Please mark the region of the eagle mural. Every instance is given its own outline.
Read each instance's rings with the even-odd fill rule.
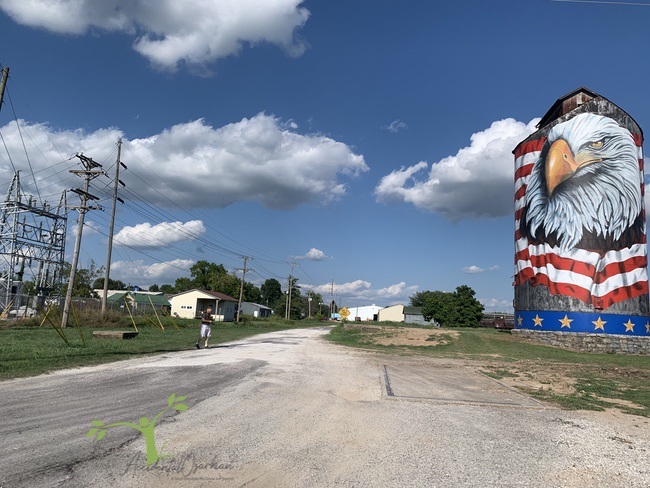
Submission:
[[[527,204],[524,218],[521,222],[523,232],[531,241],[558,246],[560,251],[564,252],[577,247],[603,253],[628,247],[638,242],[643,233],[645,220],[642,210],[642,173],[639,168],[639,150],[631,133],[610,118],[586,112],[552,128],[530,176],[527,189]]]
[[[529,284],[533,286],[544,285],[552,295],[563,295],[575,298],[598,309],[604,309],[615,303],[648,294],[647,258],[643,196],[643,161],[640,135],[634,135],[612,118],[594,113],[582,113],[549,129],[546,136],[523,143],[516,149],[515,285]]]

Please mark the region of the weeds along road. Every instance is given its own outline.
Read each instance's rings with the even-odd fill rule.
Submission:
[[[650,434],[646,418],[620,424],[596,414],[568,412],[544,406],[478,373],[475,367],[462,361],[385,356],[329,344],[323,337],[328,327],[274,332],[206,350],[191,350],[0,383],[0,487],[98,486],[151,487],[424,487],[549,487],[650,487]],[[128,426],[111,428],[101,441],[86,436],[92,420],[137,422],[142,417],[152,418],[165,407],[170,394],[185,395],[189,410],[163,416],[155,426],[155,439],[164,459],[146,469],[146,449],[144,437]]]

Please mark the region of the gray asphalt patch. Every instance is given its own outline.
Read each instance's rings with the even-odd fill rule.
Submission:
[[[464,368],[451,368],[439,365],[398,363],[382,365],[382,380],[385,397],[395,399],[407,399],[440,402],[450,404],[470,404],[513,407],[530,408],[546,408],[541,403],[512,389],[489,377],[474,372]]]

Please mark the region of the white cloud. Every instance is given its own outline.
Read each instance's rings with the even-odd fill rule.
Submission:
[[[157,66],[174,70],[180,62],[195,66],[203,66],[218,59],[239,53],[245,45],[253,46],[263,43],[271,43],[281,47],[292,56],[300,56],[307,48],[307,44],[296,35],[296,31],[304,26],[310,14],[306,8],[300,6],[304,0],[189,0],[184,1],[172,0],[131,0],[126,2],[117,0],[88,1],[84,0],[0,0],[0,8],[15,21],[21,24],[63,34],[83,34],[90,30],[120,32],[135,38],[133,48]]]
[[[510,118],[494,122],[488,129],[471,135],[471,146],[460,149],[456,155],[447,157],[432,165],[427,177],[422,177],[422,171],[428,168],[427,162],[420,162],[412,166],[396,170],[383,177],[375,189],[375,194],[377,201],[389,203],[402,201],[431,212],[439,213],[452,220],[468,218],[493,217],[506,215],[513,211],[513,184],[514,162],[512,152],[516,145],[533,132],[539,119],[535,119],[527,124]]]
[[[512,313],[514,311],[513,304],[512,300],[507,300],[495,298],[478,298],[479,302],[483,304],[486,312],[508,312]]]
[[[373,289],[370,282],[363,280],[356,280],[356,281],[339,284],[335,282],[334,289],[334,297],[337,302],[342,302],[345,306],[349,305],[363,303],[378,303],[384,306],[396,303],[408,303],[410,296],[417,292],[419,286],[407,286],[405,282],[401,282],[381,289]],[[331,283],[327,283],[311,288],[305,285],[304,289],[310,289],[319,294],[328,302],[332,287]]]
[[[485,270],[479,267],[473,265],[471,266],[462,268],[464,273],[472,274],[476,274],[483,273]]]
[[[95,222],[91,221],[86,217],[84,221],[83,229],[82,233],[82,237],[86,237],[100,233],[100,226]],[[78,231],[78,213],[74,212],[70,214],[68,222],[68,237],[76,238]]]
[[[299,260],[322,261],[327,258],[326,254],[320,250],[315,248],[311,248],[305,255],[301,256],[295,256],[294,258]]]
[[[474,265],[470,265],[472,266],[465,267],[461,270],[465,273],[470,274],[476,274],[483,273],[487,271],[496,271],[500,270],[498,265],[490,266],[489,268],[485,269],[479,267]]]
[[[178,205],[184,207],[222,208],[236,202],[255,200],[270,208],[290,209],[306,203],[325,204],[339,199],[346,194],[346,186],[341,177],[351,178],[369,170],[363,156],[355,154],[349,146],[322,135],[297,133],[274,116],[261,113],[215,129],[201,119],[176,125],[157,134],[141,139],[128,140],[118,129],[101,129],[91,133],[80,130],[58,131],[44,124],[31,124],[19,119],[22,133],[37,148],[27,147],[33,154],[32,163],[42,195],[44,188],[50,194],[81,185],[81,179],[68,173],[78,162],[75,157],[67,166],[55,164],[81,150],[90,157],[107,154],[107,148],[115,147],[118,138],[123,138],[124,146],[121,158],[129,168],[120,177],[127,184],[131,198],[138,195],[148,202],[167,207]],[[15,123],[9,123],[0,129],[16,169],[30,170]],[[7,162],[0,165],[0,179],[11,181],[13,170]],[[31,178],[23,178],[23,184],[29,185]]]
[[[154,225],[147,223],[138,224],[134,226],[126,226],[119,231],[114,237],[114,243],[117,245],[122,245],[134,248],[154,248],[165,247],[175,243],[196,239],[205,233],[206,229],[202,221],[197,220],[184,223],[179,221],[173,222],[164,222]]]
[[[189,268],[196,262],[192,260],[181,259],[172,260],[172,261],[150,264],[144,264],[143,260],[131,261],[114,261],[111,265],[111,278],[133,284],[148,285],[155,283],[162,284],[173,284],[178,277],[183,276],[190,276]]]
[[[403,129],[407,129],[408,128],[407,124],[399,119],[398,119],[385,126],[381,128],[389,131],[393,133],[397,133],[399,131]]]

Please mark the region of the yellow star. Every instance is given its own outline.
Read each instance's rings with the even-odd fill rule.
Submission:
[[[630,332],[634,332],[634,328],[635,324],[632,323],[630,318],[627,320],[629,321],[623,324],[625,327],[625,332],[632,331]]]
[[[542,327],[542,322],[544,319],[539,317],[537,313],[536,316],[533,320],[534,324],[534,326],[538,326]]]
[[[605,331],[604,326],[607,322],[606,321],[602,321],[600,315],[597,320],[598,321],[592,321],[593,325],[594,323],[595,328],[594,330],[600,329],[604,332]]]
[[[520,315],[517,319],[517,322],[518,326],[521,326],[523,321],[523,319]]]
[[[561,328],[568,327],[566,328],[570,328],[570,326],[571,322],[575,319],[570,319],[569,320],[568,315],[565,314],[565,316],[563,319],[559,319],[559,321],[561,324]]]

